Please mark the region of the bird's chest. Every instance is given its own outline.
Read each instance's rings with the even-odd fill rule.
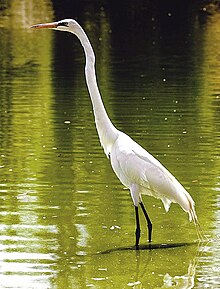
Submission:
[[[130,187],[129,185],[129,181],[122,170],[121,171],[120,165],[117,160],[112,154],[110,158],[111,161],[111,165],[116,175],[119,179],[123,185],[129,188]]]
[[[124,170],[124,168],[122,168],[121,161],[118,157],[118,156],[113,149],[110,155],[110,159],[111,165],[117,177],[118,177],[122,184],[128,188],[130,188],[131,184],[131,180],[128,177]]]

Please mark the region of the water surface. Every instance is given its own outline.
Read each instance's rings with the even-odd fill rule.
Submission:
[[[141,215],[141,250],[135,251],[133,247],[135,222],[133,205],[129,193],[116,178],[100,146],[95,127],[92,109],[84,78],[84,55],[78,40],[71,35],[52,31],[31,31],[27,26],[40,21],[53,19],[52,5],[47,1],[41,1],[41,15],[38,7],[19,7],[20,11],[26,11],[25,15],[18,17],[10,11],[3,11],[0,27],[1,64],[0,79],[0,274],[0,288],[198,288],[219,288],[219,273],[220,261],[219,242],[215,240],[219,236],[220,218],[219,210],[220,200],[219,126],[220,68],[219,35],[220,16],[217,12],[207,18],[205,24],[197,18],[192,18],[190,26],[180,33],[166,33],[152,16],[138,34],[135,27],[128,26],[129,36],[116,29],[103,9],[96,15],[98,20],[94,21],[90,12],[81,23],[88,33],[97,55],[97,77],[105,105],[114,124],[135,139],[164,164],[183,184],[195,200],[197,213],[204,232],[211,242],[198,244],[195,228],[188,220],[187,214],[177,205],[173,204],[169,213],[165,213],[162,202],[148,197],[143,198],[153,223],[153,249],[149,250],[145,220]]]

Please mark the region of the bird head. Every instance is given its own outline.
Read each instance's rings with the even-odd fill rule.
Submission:
[[[53,22],[48,23],[38,24],[31,26],[31,28],[38,29],[45,28],[49,29],[53,29],[63,31],[73,32],[76,28],[78,25],[78,24],[75,20],[71,19],[64,19],[64,20]]]

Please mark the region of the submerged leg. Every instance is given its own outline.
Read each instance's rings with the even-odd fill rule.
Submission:
[[[139,247],[140,231],[140,224],[138,210],[138,206],[135,206],[136,223],[136,230],[135,235],[136,233],[136,243],[135,245],[137,250]]]
[[[148,234],[149,242],[153,241],[152,240],[152,224],[150,219],[145,208],[143,203],[141,202],[140,201],[140,205],[142,209],[142,210],[147,221],[148,227]]]

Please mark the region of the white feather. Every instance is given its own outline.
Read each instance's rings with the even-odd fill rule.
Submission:
[[[50,28],[73,33],[78,37],[84,49],[86,59],[85,72],[86,80],[93,108],[95,118],[95,122],[100,141],[106,155],[110,156],[112,168],[122,183],[130,190],[133,202],[136,207],[142,200],[140,195],[146,194],[162,200],[165,210],[168,211],[171,203],[178,203],[184,211],[188,212],[190,220],[193,220],[195,224],[198,224],[197,218],[194,206],[194,202],[190,195],[169,171],[156,159],[128,136],[115,128],[107,114],[97,85],[95,69],[95,55],[88,38],[81,26],[74,20],[70,19],[66,19],[61,21],[51,23],[39,24],[32,26],[32,28]],[[136,246],[139,241],[139,236],[136,235]],[[148,219],[148,224],[152,225]]]
[[[131,193],[139,195],[136,199],[140,202],[140,194],[146,194],[161,199],[164,205],[166,211],[168,211],[171,203],[177,203],[181,206],[183,210],[189,213],[189,219],[197,220],[194,208],[194,202],[189,194],[185,189],[169,171],[156,159],[127,135],[119,131],[118,137],[111,149],[111,163],[114,171],[122,183],[131,190]],[[135,192],[132,192],[133,185],[135,185]]]

